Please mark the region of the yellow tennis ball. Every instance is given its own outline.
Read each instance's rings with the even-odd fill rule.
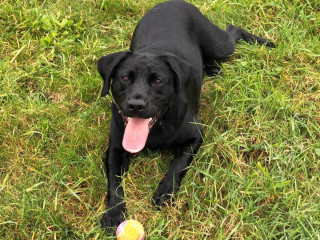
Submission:
[[[119,225],[116,232],[117,240],[142,240],[145,238],[145,234],[143,225],[139,222],[135,220],[126,220]]]

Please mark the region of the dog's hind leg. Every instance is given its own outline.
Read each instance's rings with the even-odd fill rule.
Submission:
[[[205,72],[209,75],[215,75],[219,72],[220,68],[220,63],[234,52],[236,42],[241,39],[250,43],[252,43],[256,41],[260,44],[265,44],[269,47],[275,47],[274,43],[266,39],[259,37],[247,32],[242,29],[229,24],[226,31],[222,30],[207,19],[204,16],[198,19],[199,42],[203,57],[204,63],[204,68]]]
[[[212,23],[206,18],[202,15],[200,19],[198,19],[199,23],[197,24],[199,33],[199,41],[204,63],[204,71],[209,75],[215,75],[219,73],[220,69],[221,61],[225,59],[233,53],[235,49],[235,43],[236,41],[232,34],[222,30]]]
[[[238,27],[236,27],[231,24],[230,23],[227,27],[226,32],[227,32],[231,35],[232,35],[236,42],[237,41],[241,39],[249,43],[253,43],[256,42],[262,45],[263,44],[264,44],[268,47],[275,47],[275,44],[269,40],[254,35]]]

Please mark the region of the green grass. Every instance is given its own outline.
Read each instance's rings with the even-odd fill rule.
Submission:
[[[205,77],[202,91],[200,117],[205,129],[205,141],[183,181],[175,206],[159,211],[150,203],[151,197],[168,168],[168,164],[172,156],[169,152],[148,152],[136,155],[132,160],[128,174],[123,178],[129,218],[137,219],[144,224],[148,239],[320,239],[320,56],[320,3],[316,0],[275,0],[269,1],[253,0],[236,0],[232,1],[216,0],[193,0],[194,4],[211,20],[223,29],[229,23],[245,28],[258,35],[268,37],[277,43],[277,48],[272,49],[244,43],[238,44],[235,54],[223,64],[223,74],[216,77]],[[103,232],[99,225],[99,219],[105,209],[106,183],[102,158],[108,142],[111,97],[103,98],[99,96],[102,83],[96,69],[96,61],[103,55],[128,48],[135,25],[144,13],[158,2],[154,0],[143,1],[123,0],[51,1],[1,0],[0,5],[0,239],[115,239]]]

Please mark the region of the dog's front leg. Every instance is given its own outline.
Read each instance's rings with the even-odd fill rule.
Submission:
[[[160,207],[164,207],[166,202],[171,199],[172,193],[177,192],[180,186],[181,181],[187,170],[187,168],[192,161],[194,156],[197,152],[203,141],[200,132],[199,135],[186,143],[176,150],[175,158],[171,163],[168,172],[161,182],[156,192],[152,198],[154,204]]]
[[[128,170],[129,160],[129,153],[121,149],[116,149],[109,146],[109,148],[107,151],[105,162],[105,166],[107,175],[108,183],[108,208],[106,212],[105,212],[101,221],[101,226],[105,228],[109,228],[108,230],[112,231],[110,228],[116,227],[124,220],[124,215],[126,211],[125,204],[123,201],[124,195],[123,189],[121,185],[121,176]]]

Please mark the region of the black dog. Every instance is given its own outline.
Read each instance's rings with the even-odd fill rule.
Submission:
[[[161,182],[152,200],[155,204],[162,207],[172,194],[177,191],[188,166],[202,143],[202,130],[197,115],[201,86],[204,70],[211,75],[219,71],[219,62],[234,53],[236,40],[242,39],[248,42],[257,42],[273,48],[273,43],[265,39],[253,35],[233,25],[228,25],[226,32],[221,30],[201,14],[197,8],[190,4],[182,1],[170,1],[158,5],[149,11],[141,20],[135,30],[129,51],[118,52],[102,57],[98,62],[98,70],[104,81],[102,96],[106,95],[111,87],[113,96],[111,129],[108,148],[105,163],[108,180],[108,209],[102,219],[102,227],[114,227],[124,220],[125,206],[123,200],[124,194],[121,185],[121,175],[127,171],[129,163],[129,153],[135,153],[145,148],[157,149],[168,148],[175,148],[175,157],[170,166],[168,173]]]

